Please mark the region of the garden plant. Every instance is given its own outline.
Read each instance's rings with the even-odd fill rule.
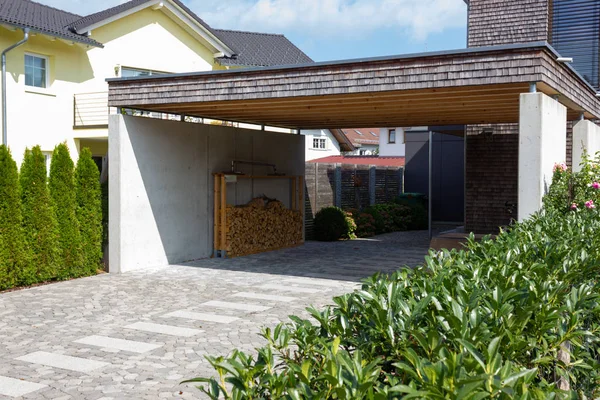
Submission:
[[[191,381],[202,383],[201,390],[212,399],[471,399],[600,399],[600,215],[595,206],[600,200],[600,169],[597,161],[586,160],[582,173],[572,173],[559,164],[543,211],[499,234],[495,240],[488,238],[478,242],[471,238],[466,249],[459,251],[430,252],[423,265],[413,269],[404,267],[391,276],[377,275],[364,282],[361,289],[334,299],[335,305],[320,309],[308,308],[315,322],[292,316],[291,322],[262,330],[267,344],[252,356],[236,350],[229,357],[207,357],[215,370],[215,376],[197,378]]]

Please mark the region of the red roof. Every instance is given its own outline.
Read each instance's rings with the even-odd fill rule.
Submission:
[[[362,129],[343,129],[342,131],[355,147],[359,147],[362,145],[379,145],[379,136],[380,128],[364,128]]]
[[[367,165],[397,167],[401,167],[405,166],[405,157],[395,157],[387,156],[389,157],[373,156],[331,156],[308,161],[311,163],[337,163],[344,164]]]

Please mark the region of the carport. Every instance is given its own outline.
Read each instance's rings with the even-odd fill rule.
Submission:
[[[150,78],[109,79],[109,106],[296,129],[333,129],[346,127],[467,125],[519,123],[519,190],[518,218],[524,219],[540,208],[544,192],[551,179],[554,163],[565,161],[567,144],[566,131],[567,121],[577,121],[574,130],[574,160],[584,147],[591,151],[599,133],[596,125],[591,122],[600,116],[600,105],[595,91],[572,67],[558,60],[560,55],[546,43],[525,44],[292,66],[155,76]],[[290,175],[303,175],[303,138],[298,135],[205,126],[180,122],[112,115],[109,126],[110,187],[110,249],[111,271],[119,272],[169,262],[177,262],[210,256],[209,248],[198,244],[211,241],[213,199],[208,192],[211,174],[226,169],[231,159],[269,160]]]

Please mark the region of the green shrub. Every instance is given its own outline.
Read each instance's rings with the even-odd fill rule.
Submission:
[[[375,219],[371,214],[365,213],[355,209],[349,211],[357,227],[355,235],[360,238],[367,238],[372,237],[376,235]]]
[[[102,194],[100,184],[100,174],[97,165],[93,160],[91,151],[85,147],[80,153],[75,172],[75,189],[77,204],[77,220],[79,224],[80,230],[84,263],[85,268],[88,274],[96,274],[100,265],[102,257],[103,228],[102,223],[103,214],[102,211]]]
[[[415,269],[403,268],[391,276],[377,275],[365,282],[359,291],[334,298],[335,305],[321,309],[309,308],[312,320],[291,317],[291,323],[262,330],[267,343],[254,358],[236,350],[230,357],[206,357],[219,376],[196,378],[194,382],[208,383],[202,389],[212,399],[388,399],[571,399],[600,398],[600,213],[597,209],[584,207],[575,212],[565,212],[550,208],[498,235],[496,241],[489,238],[477,243],[472,236],[465,251],[430,252],[424,265]],[[565,392],[558,389],[557,381],[567,380],[572,388]],[[570,363],[561,357],[569,347]],[[594,183],[588,178],[586,186]]]
[[[108,245],[109,235],[109,185],[108,181],[101,184],[102,198],[102,224],[103,230],[102,243],[102,247],[103,251],[105,250],[107,245]]]
[[[418,201],[413,198],[405,198],[399,197],[394,200],[394,203],[403,206],[408,207],[409,211],[409,215],[407,227],[408,230],[424,230],[428,229],[428,207],[426,202],[422,201]]]
[[[553,210],[561,212],[574,211],[580,210],[586,208],[594,208],[600,204],[600,153],[595,159],[591,159],[588,155],[584,155],[580,172],[574,172],[564,164],[556,164],[554,168],[553,182],[547,194],[544,199],[544,207],[549,210]]]
[[[31,251],[32,261],[22,274],[21,285],[27,285],[47,281],[55,278],[60,264],[60,249],[58,239],[58,227],[55,212],[51,204],[49,191],[47,183],[47,173],[45,157],[38,145],[31,150],[27,150],[20,170],[20,183],[23,212],[23,223],[27,244]]]
[[[412,213],[410,207],[393,203],[388,204],[374,205],[366,208],[364,212],[371,215],[375,222],[376,233],[379,234],[400,231],[406,231],[412,222]]]
[[[356,225],[351,216],[338,207],[328,207],[322,209],[315,215],[314,222],[314,235],[316,240],[321,241],[334,241],[342,239],[350,239],[354,238],[354,233],[356,229]]]
[[[59,232],[59,241],[61,252],[61,267],[58,272],[58,277],[62,279],[84,276],[88,273],[83,266],[84,262],[81,249],[81,239],[79,230],[79,226],[76,215],[76,199],[73,172],[74,165],[69,153],[68,147],[64,144],[60,144],[54,150],[51,162],[49,183],[49,187],[52,200],[57,216]]]
[[[21,202],[19,193],[18,170],[9,150],[6,146],[0,145],[0,290],[8,289],[19,283],[22,271],[27,268],[30,261],[29,256],[28,249],[25,245],[25,238],[22,226],[22,219]]]

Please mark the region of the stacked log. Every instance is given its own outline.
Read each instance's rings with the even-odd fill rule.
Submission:
[[[261,197],[254,199],[245,206],[227,206],[227,224],[226,228],[227,236],[227,253],[229,257],[236,257],[295,246],[303,243],[303,220],[301,212],[287,209],[280,201]]]

